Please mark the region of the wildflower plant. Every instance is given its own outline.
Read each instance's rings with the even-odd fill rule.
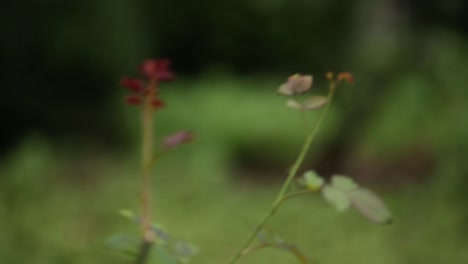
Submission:
[[[336,75],[328,71],[325,76],[328,80],[328,92],[326,96],[318,95],[306,96],[313,84],[313,76],[296,74],[289,77],[286,82],[279,86],[277,93],[287,97],[286,106],[300,112],[307,134],[299,154],[293,164],[279,192],[268,210],[253,229],[239,250],[228,263],[233,264],[237,262],[239,258],[256,250],[267,247],[271,247],[287,251],[294,255],[300,263],[306,264],[310,261],[299,249],[296,245],[286,242],[276,234],[270,235],[270,239],[265,239],[265,227],[267,223],[285,201],[298,196],[318,193],[338,211],[342,212],[352,207],[356,208],[359,212],[373,222],[384,224],[390,223],[392,219],[390,212],[380,198],[368,189],[361,187],[350,178],[342,175],[333,175],[329,182],[312,170],[307,171],[296,181],[300,187],[291,191],[295,179],[309,149],[320,128],[339,85],[344,82],[350,85],[354,84],[354,78],[350,72],[341,72]],[[319,110],[321,111],[313,127],[309,128],[307,112]],[[257,237],[259,244],[250,246]]]
[[[124,77],[121,81],[121,85],[130,91],[130,95],[126,96],[124,100],[126,104],[137,106],[141,109],[141,129],[142,133],[141,152],[141,184],[140,199],[141,215],[137,216],[130,211],[126,210],[121,211],[122,215],[136,222],[140,225],[141,233],[141,240],[139,252],[134,252],[133,245],[126,237],[118,236],[112,237],[110,243],[131,254],[134,258],[136,263],[146,263],[150,255],[150,248],[156,243],[159,257],[165,262],[175,263],[184,261],[195,253],[195,248],[181,240],[173,240],[167,232],[158,224],[153,223],[151,217],[151,176],[152,170],[159,157],[166,152],[182,144],[190,142],[193,138],[193,134],[185,130],[177,132],[162,139],[159,144],[156,144],[155,132],[153,125],[155,113],[165,107],[166,103],[160,98],[159,87],[162,82],[170,81],[174,79],[175,75],[170,69],[170,61],[166,59],[159,60],[149,59],[140,64],[139,71],[141,77],[137,78],[131,77]]]
[[[328,182],[313,170],[308,170],[298,178],[298,172],[313,141],[318,133],[339,85],[346,83],[351,86],[355,81],[351,73],[345,72],[336,74],[329,72],[325,74],[328,81],[328,95],[307,95],[313,84],[313,76],[296,74],[289,77],[286,82],[279,86],[277,94],[287,97],[284,105],[299,112],[307,132],[305,140],[297,157],[290,169],[280,190],[267,211],[254,227],[240,248],[227,263],[234,264],[243,256],[263,248],[274,248],[288,252],[294,255],[300,263],[305,264],[310,263],[306,255],[294,244],[286,241],[277,234],[267,229],[266,225],[284,202],[297,196],[308,195],[318,193],[339,212],[354,208],[371,221],[381,224],[391,223],[392,218],[391,214],[380,198],[370,190],[360,186],[349,177],[342,175],[333,175]],[[176,76],[169,68],[170,64],[168,60],[146,60],[140,66],[141,78],[124,77],[120,83],[132,93],[123,100],[128,104],[141,107],[142,138],[141,169],[141,213],[140,217],[127,210],[122,210],[121,214],[139,224],[141,231],[141,238],[139,250],[135,251],[135,239],[132,243],[120,236],[114,236],[111,240],[112,244],[129,253],[133,256],[136,264],[142,264],[148,262],[151,247],[155,246],[156,255],[161,261],[156,263],[183,263],[189,260],[196,252],[196,248],[181,240],[174,239],[158,224],[153,223],[151,217],[151,175],[152,169],[160,155],[184,143],[190,142],[193,138],[193,134],[187,131],[179,131],[163,139],[155,153],[154,146],[156,141],[153,126],[155,112],[160,110],[166,105],[159,95],[159,86],[161,82],[173,80]],[[307,114],[311,111],[321,111],[313,126],[309,126],[309,118]],[[256,238],[258,243],[251,245]]]

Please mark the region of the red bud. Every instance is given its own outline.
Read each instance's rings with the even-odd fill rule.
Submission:
[[[125,77],[121,79],[121,85],[130,90],[131,91],[136,92],[138,93],[143,91],[144,89],[144,85],[142,80],[135,78]]]
[[[159,99],[153,99],[151,102],[152,107],[156,109],[161,108],[165,106],[165,102]]]

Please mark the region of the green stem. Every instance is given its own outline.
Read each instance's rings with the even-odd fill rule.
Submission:
[[[154,136],[153,117],[154,119],[154,110],[152,106],[152,101],[156,93],[157,85],[157,81],[151,81],[148,85],[148,92],[143,101],[141,117],[142,126],[141,167],[141,222],[142,242],[136,259],[134,264],[145,264],[148,260],[150,251],[155,239],[155,235],[151,227],[151,169],[154,162],[153,154]]]
[[[258,250],[269,247],[274,248],[278,248],[278,245],[276,245],[269,243],[263,243],[265,244],[261,244],[254,247],[250,247],[245,249],[242,253],[243,257],[244,256]],[[290,247],[288,251],[289,252],[295,256],[300,262],[300,263],[304,264],[308,263],[306,256],[299,250],[298,249],[294,247]]]
[[[229,264],[234,264],[242,256],[242,252],[248,248],[250,244],[256,236],[263,228],[268,221],[275,213],[279,206],[283,203],[287,191],[296,175],[300,167],[303,162],[313,140],[320,129],[321,124],[328,110],[333,98],[335,91],[336,87],[336,83],[333,81],[331,81],[329,87],[329,91],[327,96],[328,102],[324,109],[322,111],[311,133],[307,136],[305,141],[300,152],[293,165],[285,181],[274,202],[270,208],[260,220],[254,229],[250,234],[243,244],[242,248],[238,251],[230,261]]]
[[[313,130],[307,137],[303,145],[300,153],[293,165],[286,180],[277,196],[275,204],[279,203],[280,201],[286,193],[289,187],[297,173],[309,149],[312,142],[316,135],[319,131],[323,120],[327,113],[333,97],[335,90],[335,83],[331,81],[330,85],[329,90],[327,97],[328,103],[322,111],[317,122],[316,123]]]
[[[154,131],[153,124],[154,110],[151,104],[156,92],[156,82],[153,81],[148,84],[148,93],[145,97],[142,107],[142,144],[141,185],[141,226],[143,241],[151,243],[154,241],[154,235],[151,229],[151,173],[154,139]]]
[[[306,190],[304,190],[291,193],[283,196],[279,203],[280,203],[280,205],[287,200],[288,200],[295,197],[307,194],[316,192],[316,191],[308,189]]]
[[[143,241],[142,241],[139,252],[136,259],[135,264],[145,264],[149,257],[151,249],[152,243],[153,242]]]

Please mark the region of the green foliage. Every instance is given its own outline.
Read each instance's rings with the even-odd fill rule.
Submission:
[[[335,207],[338,211],[343,212],[350,208],[351,205],[357,209],[361,214],[371,221],[378,223],[385,224],[391,223],[392,219],[391,213],[381,199],[371,191],[362,187],[361,187],[350,178],[342,175],[336,175],[331,178],[331,184],[326,184],[322,189],[322,194],[325,199]]]
[[[375,194],[371,191],[363,188],[357,188],[349,191],[348,195],[351,202],[356,209],[363,215],[370,220],[378,223],[387,224],[392,222],[392,217],[390,212],[380,198]]]
[[[323,185],[323,181],[317,174],[312,171],[306,173],[300,182],[307,187],[307,191],[301,191],[289,192],[293,180],[296,176],[300,167],[303,163],[307,153],[320,128],[321,124],[329,108],[329,104],[321,112],[313,127],[309,129],[305,115],[302,120],[306,133],[306,137],[298,155],[291,167],[283,184],[272,205],[265,215],[260,219],[243,244],[241,248],[230,260],[228,264],[234,264],[251,249],[249,247],[253,240],[262,230],[268,222],[274,215],[282,203],[291,198],[318,190]],[[332,178],[332,183],[321,188],[322,193],[325,199],[334,205],[338,211],[346,211],[350,206],[352,201],[364,215],[377,222],[389,222],[390,214],[381,200],[375,195],[371,196],[368,192],[364,192],[358,188],[357,184],[347,177],[338,175]],[[278,93],[289,97],[307,92],[311,88],[312,82],[312,76],[295,74],[289,77],[287,81],[279,87]],[[337,87],[343,80],[349,84],[354,84],[354,78],[352,74],[348,72],[341,72],[336,75],[329,71],[326,75],[328,82],[328,92],[326,97],[318,97],[318,101],[313,99],[308,101],[309,105],[304,104],[303,108],[308,107],[313,108],[317,106],[317,102],[331,102],[335,94]],[[302,263],[309,263],[302,253],[297,255]],[[293,107],[299,105],[299,103],[290,99],[286,103]],[[286,249],[295,252],[300,252],[291,247]],[[271,244],[264,242],[264,245],[271,246]],[[350,194],[355,191],[357,194]]]
[[[315,191],[319,190],[323,185],[325,183],[324,179],[319,176],[315,171],[306,171],[308,172],[304,173],[303,177],[300,181],[300,183],[310,190]]]
[[[173,239],[167,231],[161,224],[153,223],[152,228],[156,238],[154,245],[151,246],[150,251],[150,255],[148,263],[173,263],[177,264],[190,262],[191,258],[198,254],[198,249],[193,245],[179,239]],[[131,260],[135,260],[139,253],[137,250],[141,243],[140,239],[126,235],[120,234],[113,234],[108,240],[108,245],[114,249],[124,253],[129,256]],[[140,224],[140,218],[130,210],[126,209],[119,210],[120,215],[132,221],[138,225]]]
[[[303,109],[308,110],[312,110],[320,108],[326,104],[328,100],[327,99],[325,96],[314,96],[307,98],[303,103]]]
[[[331,179],[331,185],[335,188],[340,189],[344,191],[349,191],[354,190],[358,187],[357,183],[354,182],[354,180],[348,177],[341,175],[333,175]]]
[[[138,245],[140,241],[137,237],[132,237],[128,235],[124,234],[112,234],[107,241],[107,245],[112,248],[118,251],[123,253],[129,257],[129,261],[135,258],[137,253],[136,250]]]
[[[302,251],[294,244],[286,241],[278,234],[264,228],[256,234],[257,238],[260,242],[259,244],[246,248],[242,253],[243,257],[244,256],[253,252],[261,249],[268,248],[278,249],[282,251],[286,251],[296,258],[296,260],[303,264],[309,263],[308,259]]]
[[[276,184],[265,180],[261,184],[241,183],[232,180],[238,173],[225,169],[231,166],[233,147],[239,139],[255,141],[266,135],[282,146],[294,146],[301,140],[300,127],[287,111],[282,111],[281,100],[254,89],[271,87],[270,81],[224,80],[208,79],[195,83],[195,89],[181,92],[171,88],[166,91],[169,98],[185,98],[191,101],[191,111],[182,111],[185,103],[172,100],[171,106],[179,109],[161,113],[163,130],[168,132],[177,129],[183,124],[194,128],[202,137],[191,147],[164,158],[164,163],[157,171],[155,199],[158,215],[164,215],[164,222],[184,237],[196,242],[203,251],[192,263],[222,263],[233,250],[225,244],[231,245],[239,242],[247,230],[238,222],[257,217],[275,194]],[[116,222],[115,211],[123,205],[132,206],[135,191],[139,186],[133,180],[136,153],[129,153],[119,157],[109,151],[95,149],[86,155],[75,155],[83,146],[56,153],[48,141],[38,144],[28,140],[15,154],[2,161],[1,176],[0,229],[2,233],[0,252],[4,260],[13,263],[118,263],[122,261],[121,255],[115,256],[104,250],[92,250],[102,248],[107,236],[116,230],[128,230],[128,221]],[[455,129],[446,125],[456,121],[465,108],[460,91],[446,90],[459,100],[447,99],[452,104],[437,116],[433,116],[439,125],[433,128],[430,121],[413,133],[431,135],[426,144],[436,142],[439,150],[437,167],[429,173],[433,177],[413,185],[397,185],[384,190],[386,200],[398,218],[397,224],[385,229],[364,225],[359,217],[352,214],[340,218],[317,199],[298,199],[281,209],[282,215],[270,224],[305,249],[307,254],[323,263],[336,264],[345,259],[351,263],[409,264],[414,263],[465,263],[468,259],[465,249],[468,245],[464,235],[465,206],[453,190],[464,188],[455,181],[465,172],[464,153],[466,129],[462,121]],[[406,120],[417,120],[419,109],[426,111],[431,109],[414,100],[422,90],[413,88],[418,82],[407,82],[403,87],[396,83],[384,109],[397,100],[390,116],[377,111],[373,123],[382,125],[377,129],[365,126],[357,144],[365,150],[369,148],[382,154],[391,151],[397,156],[414,138]],[[244,263],[294,263],[294,259],[281,252],[268,251],[245,257]],[[323,150],[339,126],[334,125],[343,113],[332,106],[329,122],[323,127],[321,140],[316,142],[313,152]],[[239,110],[220,107],[240,102],[245,106]],[[433,241],[445,241],[434,252]],[[285,150],[281,157],[287,159],[292,153]],[[189,189],[180,187],[181,178],[185,182]],[[36,161],[34,166],[23,166],[29,161]],[[372,132],[371,141],[364,140],[368,135]],[[203,116],[203,123],[193,116]],[[428,97],[424,96],[420,99],[428,103]],[[133,120],[127,119],[127,123],[134,125]],[[236,87],[247,87],[245,92]],[[219,120],[219,115],[230,117]],[[125,131],[130,136],[133,128]],[[216,90],[208,88],[215,83]],[[394,162],[392,156],[384,156]],[[29,254],[23,254],[26,246]],[[315,161],[316,154],[309,159]]]
[[[350,199],[345,191],[332,186],[327,185],[323,187],[322,192],[323,197],[336,208],[337,211],[341,212],[345,211],[350,207],[351,203]]]
[[[157,245],[153,247],[151,252],[152,252],[150,259],[147,263],[162,263],[175,264],[179,264],[179,262],[175,256],[170,252],[168,248]]]
[[[306,99],[301,103],[298,101],[294,99],[288,99],[286,102],[286,106],[290,107],[291,108],[304,111],[305,110],[314,110],[323,107],[327,102],[327,98],[323,96],[313,96]]]

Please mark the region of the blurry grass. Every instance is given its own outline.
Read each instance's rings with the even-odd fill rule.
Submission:
[[[241,142],[255,146],[259,142],[271,143],[279,159],[286,159],[287,164],[294,159],[303,135],[297,114],[284,108],[284,100],[273,93],[277,83],[269,81],[211,79],[192,84],[186,83],[172,84],[162,90],[168,102],[168,108],[158,113],[158,137],[180,128],[196,131],[197,139],[193,144],[183,147],[164,157],[154,173],[154,217],[175,236],[196,244],[201,251],[192,263],[224,263],[238,248],[249,232],[248,224],[254,223],[269,206],[279,187],[277,182],[259,184],[236,180],[232,167],[232,149]],[[138,234],[138,227],[116,214],[122,207],[138,211],[138,155],[121,156],[98,149],[83,147],[75,152],[58,148],[53,149],[39,137],[33,135],[1,164],[0,243],[0,257],[7,263],[126,263],[125,258],[104,246],[106,239],[114,233]],[[304,197],[287,203],[268,226],[287,240],[296,244],[316,263],[377,263],[381,264],[420,263],[464,263],[468,261],[468,242],[460,232],[463,216],[458,205],[446,197],[453,186],[436,178],[430,182],[386,192],[380,191],[395,215],[395,225],[382,227],[367,222],[355,212],[338,214],[318,197]],[[291,256],[283,252],[264,250],[245,257],[238,263],[297,263]],[[313,150],[320,150],[321,142],[333,137],[338,114],[333,110]],[[129,141],[138,138],[138,120],[136,110],[124,109]],[[383,138],[382,145],[394,138],[388,130],[402,128],[382,127],[374,129],[370,138],[378,145],[379,134]],[[452,179],[461,171],[447,167],[436,172]],[[401,115],[390,110],[381,115],[398,119]]]

